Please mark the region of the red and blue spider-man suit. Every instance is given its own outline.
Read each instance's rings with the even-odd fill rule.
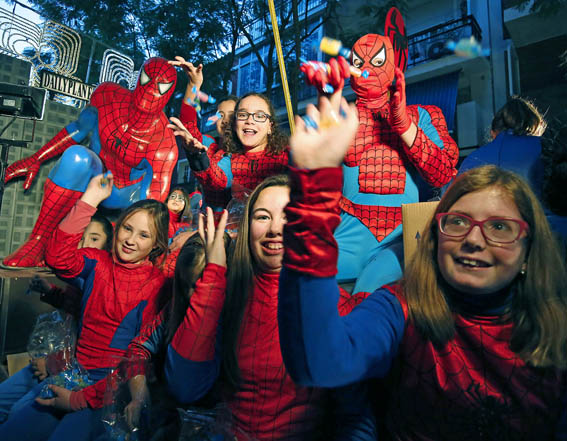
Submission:
[[[166,279],[161,270],[148,261],[136,264],[125,264],[117,262],[111,253],[93,248],[76,249],[79,242],[96,209],[80,199],[56,229],[49,242],[45,256],[46,261],[63,280],[83,283],[80,311],[79,329],[76,347],[76,358],[83,367],[88,370],[90,379],[97,382],[92,385],[71,394],[70,403],[74,411],[71,418],[32,402],[19,410],[10,421],[0,426],[0,439],[36,439],[32,434],[42,429],[41,436],[47,439],[53,430],[62,431],[70,437],[60,439],[87,439],[78,434],[90,429],[89,425],[95,424],[95,414],[92,410],[102,406],[107,383],[106,378],[111,368],[116,366],[121,358],[126,354],[128,346],[144,327],[149,326],[156,316],[161,292]],[[78,420],[82,425],[77,428]]]
[[[437,347],[420,333],[408,316],[407,306],[400,286],[387,286],[376,290],[348,315],[340,317],[335,306],[340,294],[335,277],[338,251],[332,232],[339,223],[340,167],[318,170],[294,170],[291,175],[292,181],[291,201],[286,210],[288,221],[284,229],[284,267],[280,274],[279,311],[279,337],[286,368],[294,380],[305,386],[334,387],[365,379],[386,377],[390,398],[379,418],[385,420],[386,436],[378,438],[409,441],[454,440],[540,440],[566,439],[558,435],[561,414],[565,412],[567,400],[567,378],[565,370],[550,368],[537,368],[525,363],[510,347],[514,324],[505,312],[511,297],[509,290],[487,295],[482,299],[477,295],[456,292],[450,302],[454,307],[455,336],[442,347]],[[380,394],[375,400],[382,404],[386,398]],[[315,255],[321,259],[308,258]]]
[[[350,83],[357,96],[356,105],[358,111],[360,124],[355,138],[345,157],[343,165],[344,178],[341,202],[341,223],[334,234],[339,246],[338,281],[343,282],[357,280],[353,292],[372,292],[376,287],[397,280],[402,275],[402,227],[401,205],[420,201],[416,181],[418,174],[433,186],[439,187],[450,181],[456,174],[456,166],[459,155],[457,145],[450,136],[441,110],[435,106],[405,105],[405,81],[402,71],[397,72],[395,89],[399,94],[393,94],[390,87],[394,78],[396,65],[392,43],[388,37],[369,33],[361,38],[352,47],[352,62],[354,66],[369,73],[368,78],[351,77]],[[332,71],[329,80],[336,89],[342,87],[344,78],[350,76],[347,70],[331,59]],[[303,65],[302,69],[306,74],[309,81],[321,86],[327,79],[308,65]],[[411,145],[406,144],[400,136],[413,125],[417,126],[417,133]]]
[[[247,433],[257,440],[316,440],[316,428],[322,423],[325,402],[329,398],[324,390],[300,387],[292,381],[283,364],[280,348],[277,317],[279,273],[264,272],[255,275],[254,282],[242,321],[236,351],[242,378],[241,386],[227,401],[232,414],[237,437],[241,439],[241,432]],[[221,312],[224,303],[226,284],[226,267],[208,263],[191,298],[191,304],[167,351],[165,372],[169,390],[178,401],[184,403],[196,401],[205,395],[213,385],[219,374],[221,359],[219,354],[222,335]],[[363,391],[356,385],[336,393],[336,400],[346,405],[337,404],[336,418],[341,421],[339,429],[343,435],[342,439],[375,440],[372,419],[367,411]],[[345,313],[351,310],[350,298],[347,293],[347,300],[338,301],[338,308]]]
[[[142,67],[136,88],[130,91],[114,83],[102,83],[93,92],[90,103],[81,113],[77,120],[66,126],[51,140],[32,156],[15,162],[6,170],[6,182],[25,175],[24,189],[28,189],[37,174],[42,163],[58,155],[63,154],[49,175],[44,187],[44,195],[39,215],[32,232],[25,243],[15,252],[4,259],[3,264],[10,267],[33,267],[41,264],[47,241],[57,225],[83,193],[92,177],[109,169],[114,177],[114,186],[111,196],[101,204],[108,208],[124,208],[141,199],[150,198],[164,201],[168,193],[171,175],[177,161],[177,147],[172,131],[166,128],[168,121],[162,110],[173,93],[176,80],[176,70],[163,58],[150,58]],[[90,134],[91,140],[89,149],[80,145]]]
[[[240,199],[246,196],[246,192],[252,190],[267,177],[285,172],[289,163],[287,150],[277,154],[269,154],[264,151],[237,153],[227,153],[220,149],[216,143],[208,147],[213,147],[212,152],[188,155],[188,160],[192,170],[206,192],[221,192],[227,189],[232,190],[232,196]],[[197,140],[201,141],[202,137],[197,136],[196,125],[189,125],[188,130]],[[183,117],[179,119],[186,124]]]

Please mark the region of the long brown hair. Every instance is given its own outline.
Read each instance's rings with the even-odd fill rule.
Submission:
[[[223,148],[230,153],[244,153],[245,150],[236,133],[236,115],[241,102],[246,98],[252,96],[260,98],[267,104],[270,116],[267,123],[271,124],[271,132],[268,136],[265,153],[269,155],[274,155],[283,152],[288,144],[288,139],[286,135],[281,132],[275,118],[275,110],[272,103],[265,95],[259,93],[251,92],[241,97],[236,103],[234,112],[230,122],[226,127],[223,137]]]
[[[189,195],[183,186],[174,186],[170,191],[168,195],[168,199],[171,194],[175,191],[181,192],[185,200],[185,204],[183,209],[180,215],[180,221],[185,222],[191,224],[192,220],[192,214],[190,204]]]
[[[495,166],[490,165],[473,169],[459,176],[449,188],[438,205],[435,214],[424,231],[417,250],[405,273],[402,283],[404,295],[407,301],[409,317],[423,336],[439,346],[446,344],[455,334],[453,314],[447,301],[448,286],[441,275],[437,261],[438,229],[435,217],[436,213],[447,212],[463,195],[492,187],[500,188],[515,203],[522,217],[530,225],[526,245],[526,274],[517,276],[510,287],[514,293],[510,308],[510,317],[515,325],[509,347],[526,362],[537,367],[567,367],[567,273],[555,240],[539,202],[527,183],[514,173]]]
[[[182,322],[188,308],[190,308],[190,299],[194,291],[195,285],[202,274],[206,263],[206,257],[204,244],[202,238],[197,234],[195,234],[186,241],[181,250],[176,261],[172,291],[173,291],[173,296],[167,322],[166,342],[169,344],[173,338],[177,329]],[[228,249],[231,240],[229,234],[224,234],[225,249]]]
[[[151,221],[150,228],[153,228],[156,239],[154,246],[148,257],[155,266],[160,267],[163,265],[168,245],[168,233],[169,213],[165,204],[159,201],[151,199],[145,199],[134,203],[127,208],[121,215],[117,221],[114,231],[114,239],[113,243],[116,243],[118,233],[124,222],[128,220],[131,216],[140,211],[146,211]]]
[[[289,187],[289,179],[287,175],[275,175],[267,178],[258,185],[248,198],[242,218],[240,222],[238,233],[228,267],[227,282],[227,295],[222,314],[223,332],[222,355],[222,370],[228,389],[234,391],[239,386],[241,377],[236,354],[238,336],[245,309],[254,281],[254,276],[260,271],[253,258],[250,246],[250,226],[252,218],[252,210],[259,196],[264,189],[271,187]]]

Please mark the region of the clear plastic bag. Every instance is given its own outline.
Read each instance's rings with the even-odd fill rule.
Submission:
[[[56,385],[72,391],[77,391],[94,384],[94,381],[90,379],[88,373],[78,362],[73,356],[70,361],[65,361],[65,369],[55,375],[50,375],[45,381],[40,393],[40,398],[53,398],[55,395],[48,385]]]
[[[144,441],[150,439],[150,400],[145,381],[145,377],[150,373],[148,360],[132,359],[121,359],[117,366],[108,377],[104,400],[105,405],[102,419],[108,439],[112,441]],[[131,387],[130,382],[135,377],[139,378],[144,376],[143,388]]]
[[[77,331],[74,319],[69,315],[63,314],[56,310],[52,312],[40,315],[37,319],[28,341],[27,351],[32,358],[39,358],[60,352],[73,353],[75,347]]]
[[[225,405],[220,405],[212,409],[200,409],[196,408],[184,409],[179,408],[178,410],[181,422],[181,429],[179,441],[254,441],[254,439],[240,430],[233,427],[229,410]]]

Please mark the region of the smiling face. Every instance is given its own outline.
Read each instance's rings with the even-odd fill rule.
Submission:
[[[438,232],[438,246],[437,259],[440,271],[443,277],[450,286],[459,291],[470,294],[487,294],[494,293],[508,286],[518,275],[526,261],[526,232],[516,242],[509,244],[488,244],[483,236],[479,226],[475,226],[465,237],[459,238],[447,237]],[[469,216],[475,220],[481,221],[492,217],[518,219],[523,220],[516,205],[512,199],[498,187],[490,187],[485,189],[465,194],[452,205],[448,211],[454,213],[461,213]]]
[[[115,246],[115,253],[118,260],[124,263],[142,263],[149,255],[156,243],[155,227],[146,210],[138,210],[124,220],[117,232]]]
[[[263,122],[256,122],[251,114],[246,120],[236,120],[236,125],[235,130],[238,138],[246,151],[263,151],[267,145],[268,137],[272,130],[272,124],[269,118]],[[258,96],[251,95],[241,100],[237,111],[245,111],[250,113],[262,112],[270,116],[269,104]]]
[[[290,189],[285,186],[272,186],[264,189],[259,195],[257,200],[252,208],[250,226],[250,246],[252,255],[260,270],[266,272],[279,272],[282,266],[282,261],[284,252],[283,241],[283,228],[287,220],[285,214],[284,209],[289,201]]]
[[[225,128],[230,122],[232,118],[235,108],[236,102],[232,100],[228,100],[220,103],[217,108],[217,112],[221,114],[222,118],[220,118],[215,122],[216,126],[217,132],[221,138],[223,137]]]
[[[81,239],[78,246],[78,249],[85,248],[89,248],[104,249],[107,241],[109,239],[104,231],[102,224],[96,221],[91,221],[85,230]]]
[[[181,212],[185,207],[186,202],[185,197],[181,191],[175,190],[168,196],[167,204],[167,208],[172,212],[177,214]]]

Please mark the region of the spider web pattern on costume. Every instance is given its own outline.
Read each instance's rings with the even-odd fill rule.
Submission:
[[[320,424],[323,417],[325,394],[324,389],[302,387],[295,384],[289,376],[284,365],[280,347],[277,315],[278,299],[278,274],[262,275],[255,278],[255,285],[244,314],[238,344],[237,354],[243,380],[240,389],[234,396],[229,404],[238,428],[260,440],[305,440],[308,433],[312,440],[316,425]],[[341,315],[347,314],[366,296],[351,296],[343,290],[337,306]]]
[[[436,348],[429,342],[424,340],[412,324],[408,325],[399,353],[400,363],[393,368],[389,382],[392,397],[387,418],[388,429],[395,440],[514,440],[553,439],[562,406],[561,399],[565,392],[565,375],[553,369],[536,369],[528,366],[508,348],[513,324],[498,323],[498,318],[465,319],[456,315],[456,337],[443,348]]]
[[[167,120],[163,113],[152,113],[136,112],[131,101],[131,92],[113,83],[105,83],[99,87],[101,92],[90,101],[98,110],[101,147],[99,154],[107,169],[111,170],[114,176],[115,185],[120,188],[140,182],[145,176],[141,173],[136,173],[133,168],[140,167],[145,161],[150,168],[143,173],[153,173],[148,193],[139,196],[141,198],[150,198],[165,201],[169,187],[169,180],[177,159],[177,147],[171,131],[166,130]]]
[[[454,166],[458,158],[458,148],[449,135],[441,111],[435,106],[424,106],[431,117],[431,121],[443,142],[443,148],[436,146],[420,128],[411,149],[405,148],[399,136],[391,130],[388,120],[388,110],[374,111],[358,103],[360,125],[356,136],[345,157],[344,163],[350,167],[359,167],[358,184],[360,193],[383,195],[404,194],[407,176],[406,165],[408,161],[414,164],[426,181],[433,185],[439,186],[449,181],[453,175]],[[402,223],[401,207],[356,204],[344,196],[339,203],[342,210],[358,218],[380,242]],[[417,125],[419,121],[418,106],[408,106],[408,112],[413,122]]]
[[[232,183],[232,196],[236,198],[241,199],[243,195],[241,189],[253,189],[266,178],[278,174],[283,173],[287,170],[288,160],[287,150],[281,153],[272,155],[262,152],[249,152],[244,154],[234,153],[224,157],[230,161],[230,168],[233,176]],[[226,188],[228,182],[224,171],[215,163],[211,162],[210,168],[202,172],[196,172],[196,176],[201,180],[203,186],[206,186],[214,190],[220,190]]]
[[[148,263],[126,267],[115,263],[111,255],[106,251],[90,248],[76,249],[82,233],[70,234],[58,227],[49,244],[48,255],[50,265],[54,267],[57,274],[68,279],[81,278],[84,282],[76,352],[77,359],[85,369],[93,369],[113,367],[125,356],[128,345],[138,332],[153,321],[157,313],[158,300],[165,280],[159,269]],[[85,395],[91,405],[98,400],[102,400],[106,386],[106,382],[99,382],[83,390]],[[66,222],[73,223],[73,218],[67,218]]]

